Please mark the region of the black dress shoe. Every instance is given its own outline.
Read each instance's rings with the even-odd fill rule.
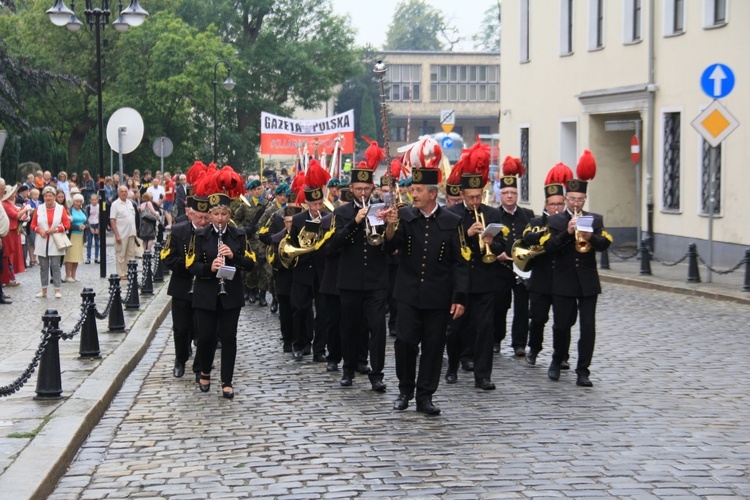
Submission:
[[[227,399],[233,399],[234,395],[234,392],[232,386],[227,384],[222,383],[222,397],[226,398]],[[230,390],[225,390],[228,389]]]
[[[494,343],[493,346],[493,353],[499,353],[500,351],[500,343]]]
[[[271,303],[270,310],[271,313],[277,313],[278,311],[278,307],[279,307],[278,303],[274,298]]]
[[[586,387],[593,387],[593,383],[592,383],[587,375],[579,374],[577,378],[576,384],[577,386]]]
[[[293,351],[292,346],[290,343],[284,343],[283,348],[283,352],[286,353],[290,353]]]
[[[485,390],[495,390],[496,387],[494,383],[492,383],[490,379],[475,379],[475,388],[479,388]]]
[[[199,385],[200,391],[205,393],[209,392],[210,388],[210,374],[206,375],[201,373],[200,376],[199,381]],[[201,383],[205,381],[207,381],[207,383]]]
[[[302,353],[304,354],[302,355],[309,355],[312,353],[312,349],[310,345],[306,345],[303,349]]]
[[[553,362],[553,363],[550,364],[548,371],[548,378],[555,381],[559,380],[560,376],[560,365]]]
[[[303,360],[303,351],[293,351],[292,356],[294,361],[298,361],[298,362]]]
[[[417,401],[416,411],[428,415],[439,415],[441,412],[441,410],[433,404],[431,400],[425,400],[421,402]]]
[[[536,363],[538,352],[531,350],[527,353],[526,358],[526,362],[530,365],[535,365]]]
[[[323,362],[321,363],[327,362],[327,359],[325,355],[323,354],[316,354],[315,356],[314,354],[313,361],[316,362]]]
[[[568,361],[563,361],[562,363],[561,361],[560,368],[562,370],[569,370],[570,368]]]
[[[11,299],[4,297],[1,299],[0,300],[0,304],[12,304],[13,302]]]
[[[326,367],[326,371],[329,372],[335,372],[339,370],[338,364],[334,362],[328,362]]]
[[[462,369],[465,371],[469,372],[474,371],[474,362],[471,360],[469,360],[462,363]]]
[[[265,291],[263,291],[259,297],[258,301],[258,305],[261,307],[266,307],[268,304],[265,297]]]
[[[185,364],[176,362],[174,366],[173,372],[173,376],[176,378],[180,378],[184,376],[185,370]]]
[[[400,394],[393,404],[393,409],[395,410],[402,411],[408,408],[409,404],[410,396],[404,394]]]
[[[516,357],[522,357],[526,356],[526,351],[525,347],[518,347],[514,348],[514,353]]]
[[[381,380],[376,380],[372,382],[372,390],[376,392],[386,392],[387,387],[385,383]]]
[[[340,385],[344,387],[348,387],[353,385],[353,376],[350,374],[344,373],[341,380]]]
[[[450,384],[454,384],[457,383],[457,373],[454,371],[447,371],[445,377],[446,383]]]
[[[252,291],[251,289],[248,295],[248,299],[247,300],[252,304],[254,304],[257,300],[257,298],[255,290],[253,289]]]
[[[358,365],[357,363],[356,371],[361,374],[369,374],[371,370],[367,364],[359,363]]]

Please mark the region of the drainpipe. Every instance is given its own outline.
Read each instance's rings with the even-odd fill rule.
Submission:
[[[655,121],[655,93],[658,87],[655,83],[655,0],[650,0],[649,5],[648,64],[648,99],[647,108],[648,130],[648,138],[646,142],[646,177],[647,231],[646,240],[652,251],[654,234],[653,229],[654,201],[653,185],[654,159]]]

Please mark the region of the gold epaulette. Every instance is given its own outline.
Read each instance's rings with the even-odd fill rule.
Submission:
[[[172,237],[171,231],[164,246],[160,253],[160,257],[163,261],[165,259],[169,256],[171,249],[170,251],[171,235]]]
[[[193,234],[185,257],[185,262],[186,268],[189,268],[193,263],[195,259],[195,234]]]
[[[604,237],[612,243],[613,242],[613,238],[606,230],[602,230],[602,236]]]
[[[244,256],[250,259],[255,263],[257,263],[257,259],[255,254],[250,247],[248,239],[246,235],[245,242],[245,249]]]
[[[550,239],[551,235],[548,231],[544,236],[541,237],[539,241],[539,245],[543,245]]]
[[[333,216],[331,222],[331,226],[329,230],[325,233],[324,237],[319,240],[315,245],[315,250],[319,250],[333,235],[335,232],[335,216]]]
[[[510,231],[510,230],[507,226],[503,226],[502,231],[503,237],[507,237]]]
[[[463,227],[459,225],[458,228],[459,241],[461,249],[460,251],[462,256],[466,261],[470,261],[472,252],[470,248],[467,244],[464,232]]]

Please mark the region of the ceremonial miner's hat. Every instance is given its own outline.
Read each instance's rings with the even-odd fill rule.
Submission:
[[[561,162],[551,168],[547,175],[544,188],[545,192],[545,199],[559,195],[564,197],[564,188],[568,181],[574,178],[572,170],[568,166]]]
[[[483,144],[478,140],[464,155],[465,159],[462,167],[461,184],[461,189],[483,189],[489,179],[490,149],[488,144]]]
[[[324,199],[323,190],[330,178],[330,174],[323,169],[320,164],[319,161],[313,158],[309,162],[308,168],[305,176],[306,184],[304,188],[304,196],[306,201],[311,202],[322,200]]]
[[[574,192],[586,194],[588,182],[594,178],[596,173],[596,162],[590,150],[585,150],[579,159],[576,169],[577,179],[572,179],[567,182],[566,188],[567,192]]]
[[[500,179],[500,188],[518,188],[518,176],[522,176],[525,172],[522,161],[518,158],[507,156],[504,161],[502,167],[502,171],[503,175]]]

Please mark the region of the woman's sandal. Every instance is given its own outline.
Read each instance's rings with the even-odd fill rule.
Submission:
[[[233,387],[229,384],[222,383],[222,396],[227,399],[233,399],[234,395]]]
[[[199,385],[200,391],[205,393],[210,391],[210,386],[210,374],[205,374],[201,372],[200,375],[200,380]],[[207,384],[203,384],[202,381],[209,381]]]

